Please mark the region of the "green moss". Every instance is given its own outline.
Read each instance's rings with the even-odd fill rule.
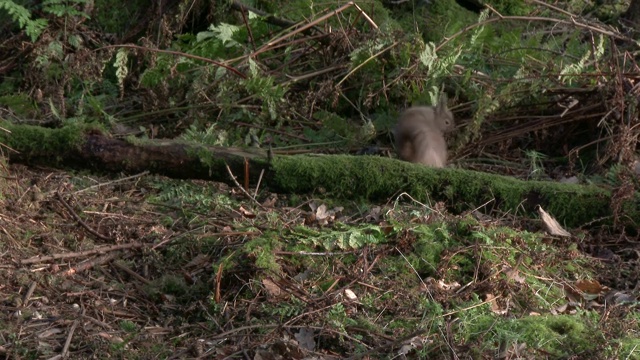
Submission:
[[[282,247],[277,239],[277,235],[275,234],[270,235],[265,233],[262,237],[256,238],[246,243],[243,247],[243,252],[248,255],[250,259],[253,259],[255,266],[267,272],[280,273],[281,269],[277,261],[277,258],[274,252]]]
[[[515,343],[526,343],[528,348],[545,351],[553,358],[564,358],[595,351],[602,345],[594,340],[598,338],[596,326],[586,324],[587,317],[564,315],[531,316],[519,319],[510,319],[498,318],[492,315],[480,315],[474,320],[466,316],[466,327],[463,331],[469,341],[483,340],[487,348],[495,347],[495,340],[506,341],[509,346]],[[481,334],[485,335],[484,339],[480,339]]]
[[[592,185],[588,186],[537,181],[524,181],[509,177],[453,168],[435,169],[383,157],[338,155],[334,156],[303,156],[276,157],[271,164],[274,171],[273,186],[283,192],[310,192],[319,191],[338,198],[355,198],[380,199],[404,191],[421,201],[445,201],[457,213],[488,203],[494,208],[528,217],[537,217],[536,205],[540,205],[565,226],[572,227],[610,216],[610,191]],[[625,203],[624,211],[629,221],[640,219],[639,202],[635,199]]]
[[[440,226],[441,224],[435,225],[422,225],[417,227],[413,230],[416,235],[416,240],[413,245],[414,249],[413,254],[409,254],[408,259],[412,266],[423,276],[432,276],[439,262],[442,251],[450,246],[452,242],[450,237],[441,235],[445,233]]]
[[[620,340],[619,343],[620,348],[619,351],[619,359],[640,360],[640,338],[636,337],[628,337]]]
[[[0,126],[10,131],[8,133],[0,130],[0,142],[20,152],[23,156],[38,155],[63,154],[79,148],[84,140],[84,133],[89,127],[82,125],[71,125],[56,129],[49,129],[38,126],[22,125],[15,125],[8,122],[1,122]]]
[[[13,112],[19,117],[24,118],[38,118],[39,110],[34,100],[33,100],[26,94],[17,93],[19,94],[0,96],[0,106],[6,107]]]

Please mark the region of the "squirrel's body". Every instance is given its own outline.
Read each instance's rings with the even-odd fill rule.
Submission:
[[[403,160],[433,167],[444,167],[447,162],[447,147],[444,136],[444,133],[453,129],[455,125],[452,113],[447,107],[446,102],[446,97],[442,96],[439,102],[435,107],[427,106],[411,107],[402,113],[395,129],[396,146],[399,156]]]

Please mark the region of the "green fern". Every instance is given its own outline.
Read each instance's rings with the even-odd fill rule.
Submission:
[[[84,12],[76,9],[76,5],[83,5],[87,3],[87,0],[45,0],[43,3],[43,9],[44,11],[59,17],[74,17],[76,16],[83,17],[89,20],[90,16]]]
[[[344,250],[349,250],[358,249],[368,245],[384,243],[386,240],[384,233],[379,226],[373,225],[366,225],[358,227],[348,227],[343,225],[337,224],[335,230],[327,230],[319,232],[307,228],[301,227],[295,229],[294,234],[304,233],[305,236],[296,237],[302,243],[308,246],[317,247],[330,251],[337,249]]]
[[[534,150],[526,150],[525,154],[529,163],[529,178],[536,180],[540,180],[546,177],[543,161],[548,157],[541,153]]]
[[[424,49],[419,58],[421,63],[427,68],[432,83],[442,78],[451,74],[452,68],[460,56],[462,51],[459,49],[442,57],[437,55],[435,44],[431,42],[426,44]]]
[[[224,46],[228,47],[239,46],[239,44],[233,37],[240,29],[240,27],[224,23],[222,23],[218,26],[211,25],[208,31],[201,32],[197,34],[197,41],[200,42],[210,38],[215,38],[221,41]]]
[[[277,119],[277,110],[278,106],[282,101],[287,89],[283,85],[274,85],[275,79],[270,76],[263,75],[261,76],[251,77],[242,82],[248,92],[251,93],[261,100],[263,104],[263,110],[266,110],[272,120]]]
[[[485,30],[486,26],[483,25],[476,28],[473,31],[470,38],[469,43],[470,46],[476,46],[477,43],[478,45],[478,40],[480,36],[483,32]],[[489,14],[489,10],[486,10],[482,11],[477,21],[478,25],[482,23],[487,19]]]
[[[593,60],[598,61],[604,54],[605,46],[605,42],[602,33],[598,38],[598,42],[595,49],[595,53],[594,54],[590,48],[584,53],[582,57],[578,62],[568,65],[562,69],[561,74],[564,76],[561,78],[571,84],[574,77],[571,75],[579,75],[583,73],[588,63],[592,62]]]
[[[197,126],[192,124],[188,129],[186,129],[181,138],[188,141],[192,141],[197,143],[214,146],[223,146],[227,145],[227,139],[228,135],[226,131],[220,130],[216,123],[206,128],[204,131],[199,129]]]
[[[29,10],[22,6],[10,0],[0,0],[0,9],[5,9],[15,22],[17,22],[20,28],[25,30],[25,32],[30,38],[34,43],[48,24],[47,19],[41,19],[31,20],[31,14]]]

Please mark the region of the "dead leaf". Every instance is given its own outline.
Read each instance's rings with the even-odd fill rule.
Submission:
[[[183,267],[188,268],[197,268],[206,266],[208,264],[210,265],[212,261],[210,257],[208,255],[202,254],[198,254],[189,261],[190,262]]]
[[[56,327],[52,328],[49,328],[42,332],[37,335],[39,339],[44,339],[52,337],[52,336],[60,334],[64,332],[64,330],[60,328],[54,328]]]
[[[272,280],[269,278],[265,278],[261,281],[268,295],[271,299],[275,299],[279,298],[283,296],[283,292],[279,286]]]
[[[382,215],[382,209],[380,206],[376,206],[372,208],[371,208],[368,214],[364,216],[365,221],[370,222],[378,222],[380,219]]]
[[[277,194],[270,194],[261,205],[267,208],[273,208],[276,203],[278,199],[278,198]]]
[[[576,313],[576,309],[581,305],[573,302],[569,302],[567,303],[559,306],[555,308],[553,308],[549,311],[554,315],[565,314],[574,314]]]
[[[394,228],[393,226],[388,224],[386,221],[383,221],[378,224],[380,227],[380,228],[384,235],[390,235]]]
[[[330,217],[330,215],[327,210],[327,206],[325,204],[321,204],[317,209],[315,213],[316,217],[316,218],[319,222],[321,221],[325,221],[326,224],[326,221],[325,220]]]
[[[343,207],[337,207],[331,210],[329,210],[325,204],[317,205],[314,201],[308,205],[312,210],[310,215],[306,219],[307,224],[310,224],[316,222],[320,225],[326,225],[331,222],[335,221],[336,214],[341,212],[343,209]]]
[[[239,211],[243,216],[247,218],[252,219],[256,217],[256,215],[250,211],[246,209],[242,206],[240,206]]]
[[[424,336],[420,335],[412,338],[407,341],[406,340],[398,351],[398,355],[405,357],[407,355],[414,350],[418,350],[423,349],[425,345],[434,342],[428,338],[428,334]]]
[[[490,302],[491,309],[495,314],[502,315],[506,314],[509,311],[505,308],[501,308],[497,301],[495,301],[499,298],[495,296],[492,294],[488,293],[487,292],[485,301]]]
[[[461,286],[458,282],[446,283],[442,280],[438,280],[437,283],[437,287],[442,290],[447,291],[454,291],[460,288]]]
[[[353,291],[349,289],[345,289],[344,292],[345,297],[350,301],[357,301],[358,299],[356,295]]]
[[[306,350],[314,351],[315,347],[314,330],[307,328],[300,328],[299,332],[293,334],[300,347]]]
[[[564,229],[560,225],[556,220],[545,211],[543,210],[541,206],[538,206],[538,211],[548,233],[554,236],[559,236],[568,237],[572,235]]]
[[[516,269],[512,268],[508,266],[504,266],[503,269],[504,273],[506,274],[508,279],[514,280],[517,283],[522,284],[525,282],[525,278],[523,276],[519,275],[519,271]]]
[[[604,289],[604,287],[596,280],[592,280],[585,279],[581,280],[577,280],[575,283],[576,288],[585,293],[592,294],[596,295],[601,293]]]
[[[97,335],[107,340],[112,343],[119,344],[123,343],[124,341],[123,339],[117,336],[109,334],[105,332],[101,332]]]
[[[296,342],[290,339],[288,340],[279,340],[269,345],[269,349],[271,354],[275,355],[275,359],[304,359],[304,352],[300,348]]]
[[[636,302],[636,297],[632,295],[620,291],[614,290],[608,293],[605,297],[606,301],[609,303],[613,303],[617,305],[624,304],[628,304]]]

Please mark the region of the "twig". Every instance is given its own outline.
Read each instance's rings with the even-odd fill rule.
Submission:
[[[145,246],[145,244],[139,243],[131,243],[127,244],[106,246],[89,250],[78,252],[67,253],[61,254],[55,254],[47,256],[36,256],[26,259],[20,261],[20,264],[25,265],[45,262],[54,260],[75,258],[78,257],[85,257],[91,255],[109,252],[126,249],[132,249],[139,248]]]
[[[378,30],[379,28],[377,24],[372,20],[364,10],[354,2],[352,0],[353,5],[365,19],[374,29]]]
[[[215,298],[215,302],[219,304],[221,299],[221,290],[220,292],[222,275],[223,266],[223,262],[221,262],[218,268],[216,275],[216,279]]]
[[[529,0],[539,5],[544,6],[553,10],[561,13],[570,17],[576,17],[576,15],[557,7],[550,4],[548,4],[542,1],[534,0]]]
[[[257,197],[258,193],[262,178],[263,178],[264,172],[266,170],[262,169],[254,192],[254,198]]]
[[[362,11],[355,4],[353,1],[349,1],[344,5],[336,9],[331,11],[315,20],[289,33],[285,34],[280,37],[273,40],[264,45],[259,49],[247,56],[254,57],[266,51],[270,50],[270,48],[284,40],[285,40],[299,33],[303,32],[332,17],[335,16],[351,7],[356,7],[356,9]],[[377,29],[377,25],[370,20],[369,16],[364,16],[369,22],[371,26]]]
[[[58,199],[63,205],[70,213],[75,220],[83,227],[92,234],[102,240],[108,241],[112,241],[112,239],[101,234],[94,230],[85,223],[75,212],[67,202],[63,199],[62,195],[58,192],[56,192],[56,196]]]
[[[236,0],[233,0],[230,5],[232,9],[237,10],[242,12],[246,12],[250,11],[262,17],[264,17],[266,22],[275,25],[285,28],[294,26],[298,23],[287,19],[285,19],[276,17],[273,15],[250,6],[242,3]],[[316,30],[320,32],[317,28]]]
[[[23,298],[22,305],[26,307],[28,302],[33,294],[37,285],[37,281],[36,283],[35,281],[31,283],[28,289]]]
[[[291,134],[284,131],[274,129],[266,127],[262,127],[254,124],[250,124],[242,122],[234,122],[235,125],[242,126],[250,127],[262,130],[267,131],[297,139],[302,140],[300,141],[310,142],[310,140],[301,135]]]
[[[454,34],[448,37],[436,47],[435,51],[439,50],[452,40],[474,28],[484,26],[490,23],[505,20],[519,20],[528,21],[551,22],[568,25],[573,25],[577,27],[589,30],[609,36],[618,39],[628,41],[633,41],[633,40],[619,33],[596,27],[591,25],[578,22],[572,17],[570,21],[561,19],[533,16],[503,16],[501,15],[496,17],[488,19],[484,21],[467,26]]]
[[[74,194],[78,194],[87,191],[105,186],[111,185],[117,183],[122,182],[140,177],[144,176],[149,174],[149,171],[142,171],[144,172],[138,174],[122,178],[107,182],[94,185],[88,187],[74,192]]]
[[[346,65],[333,65],[326,68],[308,73],[300,75],[295,76],[286,74],[284,74],[290,81],[295,83],[296,82],[304,80],[315,77],[321,75],[325,73],[341,70],[347,67]]]
[[[112,253],[104,255],[95,259],[85,261],[72,268],[68,270],[63,273],[65,276],[69,276],[86,271],[98,265],[104,264],[109,262],[117,257],[120,254],[116,252],[112,252]]]
[[[146,285],[152,284],[151,283],[151,281],[150,281],[139,274],[132,270],[128,267],[118,262],[114,262],[113,265],[114,266],[130,275]]]
[[[251,27],[248,22],[247,16],[246,15],[248,11],[245,11],[241,10],[240,12],[242,16],[243,21],[248,33],[248,36],[250,40],[252,48],[255,52],[256,47],[255,40],[252,32]],[[233,3],[238,3],[234,1],[232,4],[233,7]]]
[[[443,318],[449,316],[469,310],[479,307],[501,298],[502,297],[501,295],[497,295],[496,297],[471,306],[453,311],[441,315],[439,316]]]
[[[244,194],[246,197],[252,201],[262,209],[265,210],[267,209],[261,204],[242,187],[239,183],[236,178],[233,174],[229,166],[225,163],[226,168],[232,180],[236,185]]]
[[[249,187],[249,162],[247,158],[244,158],[244,188],[248,193]]]
[[[227,331],[214,335],[210,338],[208,339],[213,340],[224,339],[235,333],[241,332],[245,330],[257,329],[261,329],[261,330],[265,329],[276,328],[280,327],[280,325],[274,324],[258,324],[256,325],[251,325],[239,327],[231,330]]]
[[[64,359],[68,357],[69,347],[74,333],[76,328],[77,328],[79,321],[75,320],[69,331],[69,333],[67,337],[61,353],[62,358]]]
[[[274,254],[277,255],[295,255],[316,256],[331,256],[346,255],[355,253],[353,251],[349,252],[312,252],[300,251],[296,252],[284,251],[275,251]]]

